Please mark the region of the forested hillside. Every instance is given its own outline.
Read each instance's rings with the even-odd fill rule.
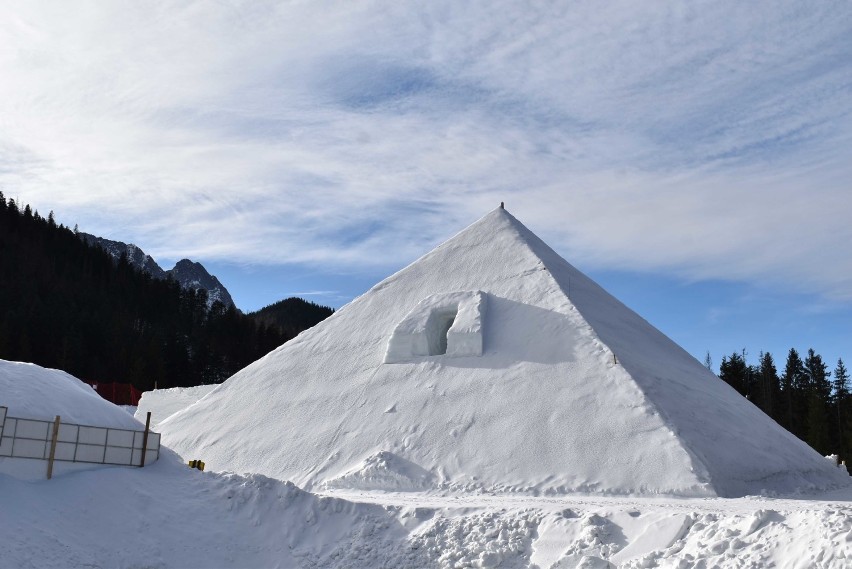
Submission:
[[[719,377],[730,385],[784,427],[824,455],[837,453],[852,467],[852,398],[849,391],[849,372],[841,358],[832,370],[812,348],[803,359],[795,349],[790,349],[783,367],[780,371],[771,353],[760,352],[757,365],[747,364],[746,350],[723,357],[719,370]],[[711,367],[709,353],[706,360],[707,367]]]
[[[217,302],[208,311],[206,292],[183,289],[173,280],[158,280],[130,266],[125,257],[116,262],[104,250],[77,237],[76,231],[55,223],[52,212],[46,219],[26,206],[22,209],[11,199],[7,201],[0,191],[0,358],[62,369],[82,379],[97,382],[127,382],[143,390],[159,387],[188,386],[221,381],[286,341],[308,325],[298,324],[288,329],[259,322]],[[306,320],[316,324],[317,318]]]
[[[286,336],[293,337],[303,330],[312,326],[334,313],[333,309],[295,297],[285,299],[264,307],[260,310],[247,314],[261,325],[271,326],[275,328]]]

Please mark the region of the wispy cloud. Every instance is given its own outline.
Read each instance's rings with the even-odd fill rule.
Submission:
[[[671,271],[689,278],[764,280],[852,301],[852,158],[852,8],[848,3],[754,2],[637,3],[633,2],[436,2],[422,4],[395,2],[253,2],[238,6],[201,2],[81,3],[73,11],[61,3],[7,3],[0,10],[0,179],[3,190],[45,210],[53,208],[89,231],[140,244],[158,258],[190,257],[248,263],[301,263],[355,267],[393,265],[413,258],[505,199],[511,211],[565,253],[585,265]]]

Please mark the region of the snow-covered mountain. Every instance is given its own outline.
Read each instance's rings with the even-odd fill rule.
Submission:
[[[188,259],[182,259],[173,268],[166,273],[185,288],[204,289],[208,291],[208,306],[210,306],[216,301],[222,302],[227,308],[234,304],[232,298],[227,290],[217,278],[209,273],[200,263],[194,262]]]
[[[89,244],[97,244],[117,260],[125,253],[131,265],[159,279],[174,278],[183,288],[204,289],[208,294],[208,307],[218,300],[227,307],[234,306],[231,295],[222,283],[199,263],[186,259],[181,259],[171,270],[165,270],[149,255],[136,245],[111,240],[81,232],[78,235]]]

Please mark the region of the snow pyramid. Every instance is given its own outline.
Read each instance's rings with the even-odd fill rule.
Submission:
[[[851,479],[752,405],[664,335],[569,264],[505,210],[497,209],[309,330],[234,375],[206,397],[162,422],[163,442],[188,458],[203,458],[211,469],[258,472],[309,488],[337,487],[403,490],[442,488],[520,491],[741,496],[750,493],[813,490],[848,484]]]

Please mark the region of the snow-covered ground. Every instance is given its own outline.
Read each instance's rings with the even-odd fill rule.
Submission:
[[[852,561],[852,496],[848,492],[805,499],[743,498],[737,499],[610,498],[585,496],[536,497],[465,494],[423,495],[416,493],[341,492],[322,496],[303,491],[291,484],[262,476],[204,472],[187,468],[175,454],[164,451],[159,461],[142,469],[111,467],[60,475],[52,480],[24,481],[0,473],[0,567],[176,568],[199,567],[361,568],[498,567],[506,568],[625,567],[848,567]]]

